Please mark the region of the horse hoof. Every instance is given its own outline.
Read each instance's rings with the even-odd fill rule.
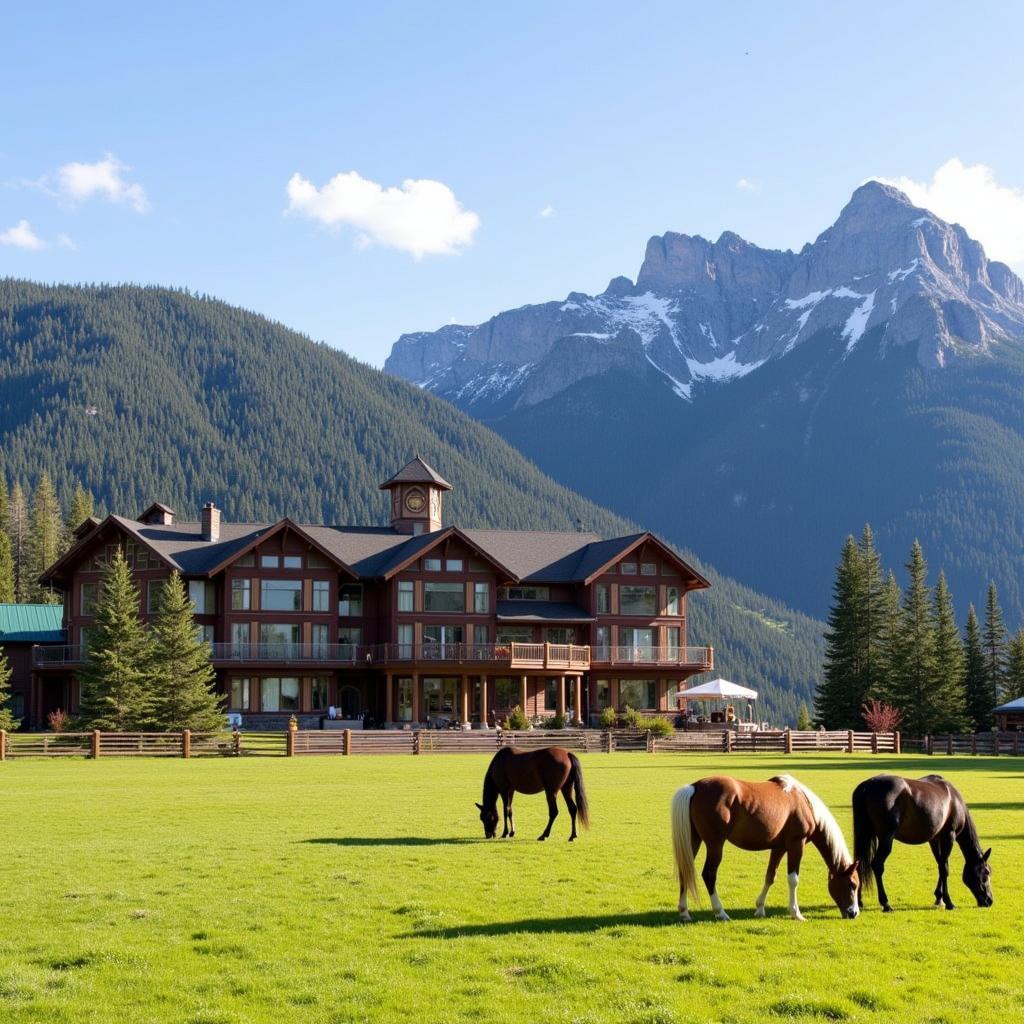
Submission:
[[[790,911],[790,916],[793,920],[797,921],[802,922],[806,920],[802,914],[799,911],[795,912]]]
[[[684,911],[680,913],[680,919],[681,923],[692,923],[693,919],[689,911]]]
[[[727,922],[731,920],[731,919],[727,913],[721,910],[716,916],[717,921],[718,920]]]
[[[884,904],[881,909],[885,913],[890,913],[894,912],[892,907],[888,904]]]
[[[763,907],[756,907],[754,913],[754,918],[766,918],[766,912]]]
[[[537,841],[542,842],[543,840],[544,842],[547,837],[543,835],[542,835],[540,836],[539,836]]]
[[[951,911],[955,909],[955,905],[953,903],[949,903],[944,906],[947,911]]]

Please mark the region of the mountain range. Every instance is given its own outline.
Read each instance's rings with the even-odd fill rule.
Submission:
[[[99,510],[135,515],[156,499],[175,507],[182,518],[195,517],[205,501],[215,501],[227,520],[265,520],[287,515],[304,522],[385,524],[388,509],[376,486],[418,452],[456,486],[446,505],[446,520],[466,526],[572,530],[584,527],[610,537],[636,532],[639,526],[551,480],[497,435],[446,402],[255,314],[206,298],[163,288],[48,286],[0,278],[0,473],[31,490],[45,468],[65,493],[76,479],[96,495]],[[794,721],[800,701],[810,702],[822,657],[821,624],[712,570],[706,559],[683,548],[685,556],[714,583],[710,590],[694,596],[690,609],[690,642],[715,645],[717,671],[760,689],[766,714],[777,721]]]
[[[636,280],[616,276],[601,295],[571,293],[563,300],[502,312],[477,327],[453,325],[398,338],[384,368],[452,402],[495,429],[557,480],[628,517],[647,522],[673,540],[696,548],[723,570],[816,616],[828,607],[831,572],[843,538],[870,520],[889,564],[901,563],[917,536],[935,567],[944,567],[961,603],[980,600],[989,577],[996,580],[1012,620],[1024,617],[1024,283],[1004,264],[991,260],[961,226],[947,223],[890,186],[871,181],[857,189],[832,226],[797,253],[760,248],[727,231],[716,241],[671,232],[650,239]]]

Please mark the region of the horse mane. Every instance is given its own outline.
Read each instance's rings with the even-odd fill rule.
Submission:
[[[963,851],[970,850],[974,856],[980,857],[982,853],[982,847],[975,823],[968,807],[961,797],[960,801],[964,814],[964,827],[956,838]]]
[[[841,829],[835,818],[820,797],[805,785],[790,775],[783,775],[776,778],[785,793],[795,789],[802,793],[810,805],[815,822],[823,836],[825,844],[835,865],[840,868],[847,868],[853,861]]]
[[[483,787],[482,802],[485,808],[492,804],[496,805],[498,797],[498,788],[491,775],[490,769],[485,774]]]

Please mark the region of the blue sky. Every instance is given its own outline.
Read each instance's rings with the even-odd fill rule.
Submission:
[[[867,177],[904,178],[944,216],[960,218],[994,255],[1024,271],[1024,135],[1021,131],[1023,4],[863,3],[847,14],[822,3],[675,4],[251,4],[246,11],[203,5],[36,5],[6,14],[0,80],[0,274],[51,281],[136,281],[188,287],[261,312],[378,366],[401,332],[480,321],[501,309],[564,296],[569,290],[600,291],[614,274],[636,275],[648,236],[671,229],[713,237],[728,228],[761,245],[798,248],[830,224],[854,188]],[[441,184],[401,188],[407,179]]]

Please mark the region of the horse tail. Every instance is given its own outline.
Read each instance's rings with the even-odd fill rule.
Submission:
[[[570,752],[569,757],[571,768],[570,779],[574,792],[574,799],[576,803],[578,819],[583,827],[590,829],[589,806],[583,779],[582,767],[576,755]]]
[[[693,829],[690,812],[691,802],[696,789],[693,785],[688,785],[677,790],[673,797],[671,810],[673,847],[681,888],[686,895],[696,903],[700,899],[697,885],[692,833]]]
[[[873,873],[871,865],[878,848],[878,837],[870,817],[868,805],[868,796],[865,784],[861,783],[854,790],[852,796],[854,843],[854,856],[859,863],[859,877],[863,890],[870,892],[873,887]]]

